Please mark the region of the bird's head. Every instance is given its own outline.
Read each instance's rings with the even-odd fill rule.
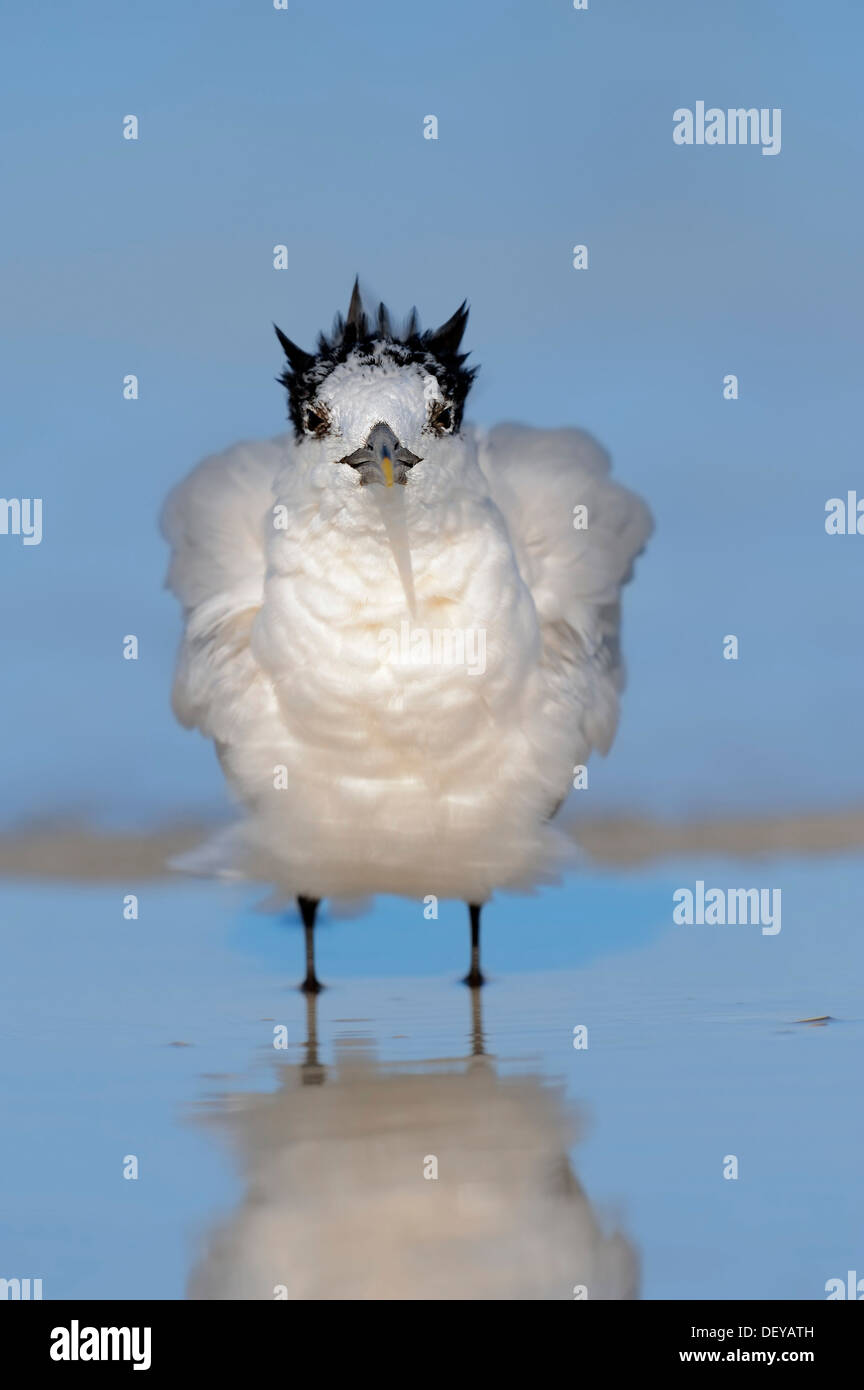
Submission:
[[[458,351],[468,317],[465,302],[442,327],[421,332],[414,309],[403,327],[395,329],[383,303],[374,316],[367,315],[356,280],[346,318],[338,314],[330,335],[321,334],[316,354],[307,353],[275,327],[287,361],[280,380],[288,392],[289,413],[298,443],[313,445],[318,456],[347,470],[358,484],[407,485],[414,469],[425,462],[432,467],[443,442],[460,432],[465,401],[477,369],[464,366],[467,355]]]

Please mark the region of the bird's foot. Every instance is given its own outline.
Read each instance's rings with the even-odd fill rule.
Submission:
[[[472,988],[480,987],[486,983],[486,977],[477,969],[472,969],[463,979],[462,983]]]
[[[301,991],[307,994],[317,995],[325,988],[313,973],[307,976],[299,987]]]

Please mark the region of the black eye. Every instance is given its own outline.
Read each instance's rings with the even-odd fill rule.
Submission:
[[[453,426],[453,417],[452,406],[446,402],[438,402],[433,405],[430,413],[429,426],[436,434],[443,434],[449,432]]]
[[[326,408],[320,403],[305,406],[304,419],[304,427],[306,431],[316,437],[324,437],[330,430],[330,419]]]

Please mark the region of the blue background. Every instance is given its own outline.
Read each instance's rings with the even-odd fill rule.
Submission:
[[[0,824],[70,812],[126,825],[224,811],[228,800],[209,747],[173,724],[168,699],[180,615],[161,587],[166,557],[155,523],[163,495],[202,454],[285,428],[272,319],[306,347],[346,301],[355,272],[398,313],[415,303],[429,325],[471,299],[468,344],[483,367],[471,401],[474,420],[583,425],[613,451],[618,476],[648,497],[659,526],[625,601],[625,645],[631,676],[619,739],[578,808],[679,815],[840,807],[860,799],[863,538],[825,535],[825,500],[864,486],[860,447],[862,144],[860,73],[864,10],[851,0],[759,0],[556,3],[290,3],[49,0],[5,16],[2,57],[2,496],[44,498],[44,543],[0,536]],[[484,927],[489,1045],[504,1070],[537,1061],[595,1113],[575,1164],[594,1200],[622,1204],[621,1223],[643,1252],[647,1297],[824,1297],[825,1280],[861,1266],[860,1108],[848,1104],[860,1077],[861,860],[708,862],[586,872],[532,899],[495,903]],[[1,1000],[8,1042],[2,1274],[46,1278],[46,1294],[181,1297],[196,1224],[238,1196],[243,1186],[179,1113],[204,1091],[268,1083],[273,1016],[290,1024],[298,1058],[303,1034],[299,929],[252,913],[252,889],[137,883],[3,885]],[[322,1055],[356,1029],[390,1060],[465,1055],[469,999],[454,983],[467,948],[463,908],[443,904],[440,929],[409,905],[381,900],[364,919],[325,922],[320,934]],[[783,886],[783,933],[671,927],[672,891],[697,879]],[[782,151],[675,146],[672,113],[705,105],[782,108]],[[571,1049],[573,1023],[588,1022],[600,1044],[582,1055]],[[142,1181],[122,1182],[121,1156],[141,1152]],[[723,1183],[720,1158],[741,1154],[742,1181]],[[141,893],[141,921],[122,918],[124,892]],[[720,655],[727,632],[741,638],[737,664]],[[140,660],[122,660],[124,634],[140,637]],[[589,245],[590,269],[572,270],[574,244]],[[740,400],[722,400],[725,374],[739,375]],[[125,374],[139,376],[140,400],[122,400]],[[128,113],[140,117],[140,140],[121,138]],[[289,269],[273,270],[273,245],[288,246]],[[422,138],[427,114],[439,118],[439,140]],[[830,1013],[826,1028],[797,1022]]]
[[[155,523],[163,494],[204,453],[285,427],[272,319],[306,346],[346,301],[355,272],[399,313],[416,303],[426,324],[446,318],[466,294],[473,306],[466,343],[482,366],[470,413],[483,425],[511,417],[540,425],[581,424],[612,450],[619,476],[649,498],[660,527],[627,598],[625,643],[632,677],[616,752],[592,776],[591,809],[631,806],[661,814],[850,803],[860,794],[862,634],[858,589],[864,539],[824,534],[825,500],[860,485],[861,221],[860,7],[851,3],[599,3],[580,13],[563,3],[312,4],[87,2],[47,3],[6,17],[3,68],[3,495],[44,498],[44,541],[38,548],[0,537],[6,821],[53,807],[127,822],[227,805],[215,761],[200,740],[173,727],[167,700],[179,617],[160,588],[166,556]],[[757,147],[679,147],[672,142],[673,110],[697,103],[782,108],[782,153],[766,158]],[[120,658],[126,632],[140,637],[138,664]],[[741,639],[737,665],[720,656],[727,632]],[[589,270],[573,270],[571,247],[589,245]],[[125,374],[139,375],[140,400],[122,400]],[[737,373],[741,399],[723,401],[722,379]],[[122,118],[140,117],[139,141],[122,139]],[[289,269],[274,271],[272,247],[287,244]],[[423,139],[425,115],[438,116],[439,140]]]

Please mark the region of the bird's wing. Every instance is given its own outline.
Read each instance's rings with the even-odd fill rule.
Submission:
[[[273,481],[289,457],[290,441],[286,438],[241,444],[204,460],[167,497],[160,524],[172,551],[166,583],[184,606],[185,624],[172,697],[176,716],[186,727],[196,727],[219,744],[231,743],[240,726],[273,707],[273,688],[249,648],[252,626],[263,601],[266,535],[273,522]]]
[[[551,681],[573,710],[576,746],[608,752],[617,725],[618,697],[624,678],[619,639],[621,587],[631,578],[633,563],[652,531],[652,518],[642,499],[609,479],[610,458],[591,436],[577,429],[544,430],[516,425],[498,425],[479,441],[481,464],[494,498],[508,525],[520,571],[534,599],[543,639],[543,658]],[[585,520],[584,530],[573,524]],[[573,511],[584,506],[584,515]]]

